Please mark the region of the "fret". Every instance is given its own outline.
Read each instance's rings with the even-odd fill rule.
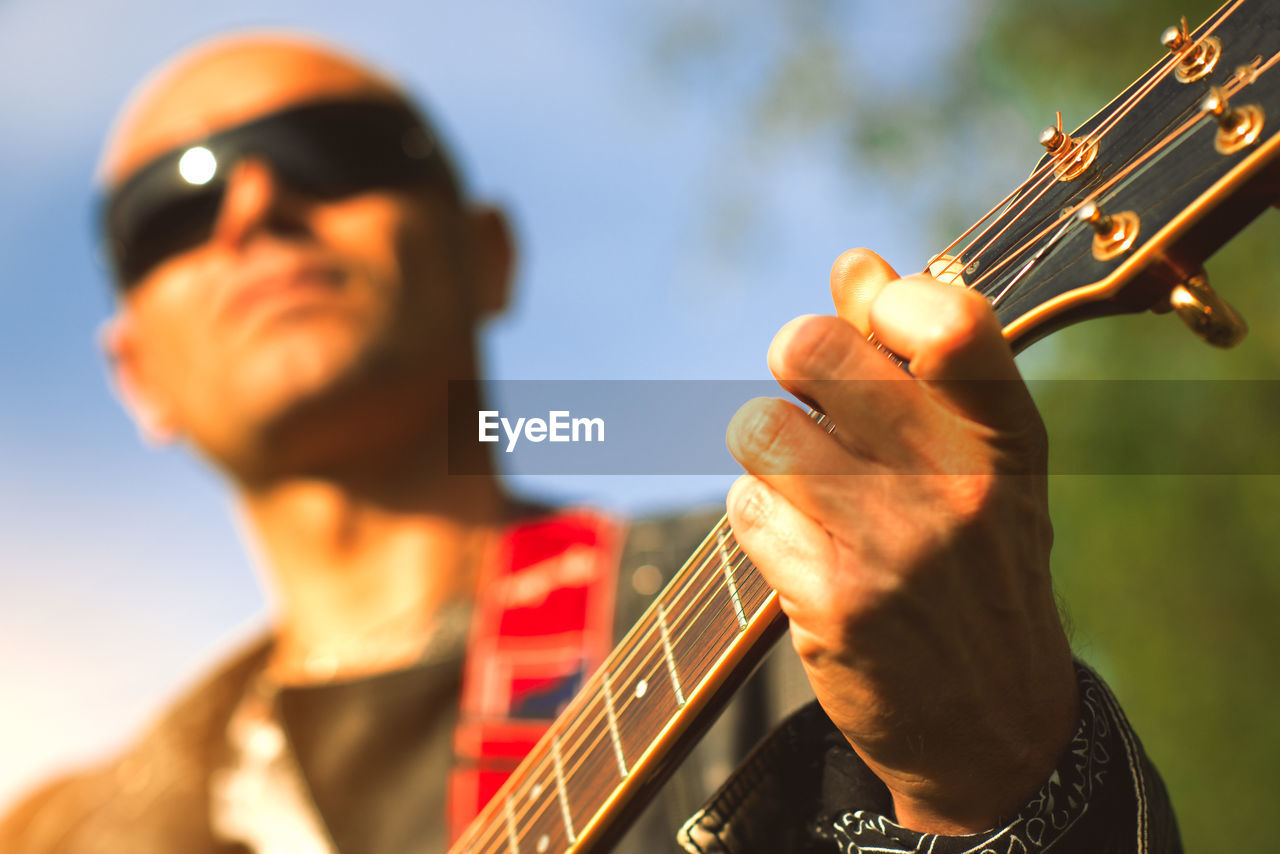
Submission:
[[[717,553],[725,579],[727,588],[732,601],[740,630],[744,630],[747,625],[747,618],[737,588],[728,541],[728,534],[723,528],[717,527]]]
[[[560,752],[560,741],[558,735],[554,735],[551,742],[557,795],[568,839],[570,843],[576,842],[576,838],[565,785],[563,761]]]
[[[654,771],[653,756],[660,756],[672,725],[677,728],[710,674],[736,644],[762,630],[755,623],[770,592],[722,523],[681,571],[601,669],[532,752],[490,814],[491,833],[480,838],[487,854],[555,854],[573,850],[594,835],[598,816],[609,814],[619,794],[628,790],[632,778],[645,779]]]
[[[658,601],[658,609],[659,625],[664,656],[678,706],[684,706],[686,702],[680,683],[672,648],[665,607],[662,601]]]
[[[622,781],[617,772],[616,759],[611,748],[608,727],[603,708],[591,707],[585,717],[563,733],[560,742],[566,797],[574,827],[574,833],[580,835],[592,816],[605,807],[610,797]]]
[[[610,683],[610,676],[607,669],[602,669],[601,673],[603,691],[611,741],[619,769],[620,775],[624,780],[629,774],[618,728],[614,700]]]
[[[570,707],[568,721],[561,720],[549,734],[549,747],[561,817],[566,834],[571,844],[577,839],[592,817],[605,806],[621,781],[612,742],[613,736],[605,697],[598,691],[587,691],[574,700]]]
[[[734,604],[724,580],[718,553],[712,551],[691,575],[691,581],[677,592],[669,607],[668,629],[675,661],[684,685],[693,690],[709,675],[724,652],[740,638],[742,631]],[[739,590],[740,596],[750,589]]]
[[[615,715],[624,756],[632,757],[629,771],[648,749],[671,718],[680,711],[669,677],[665,675],[657,633],[652,629],[636,639],[640,650],[611,675],[611,688],[616,691]]]
[[[737,580],[740,598],[749,622],[754,620],[770,598],[773,591],[747,556],[739,550],[734,565],[734,573]]]
[[[556,797],[551,791],[555,785],[550,761],[544,745],[532,766],[530,783],[522,792],[518,787],[513,805],[521,854],[546,854],[550,851],[566,851],[569,844],[558,808],[550,802]]]

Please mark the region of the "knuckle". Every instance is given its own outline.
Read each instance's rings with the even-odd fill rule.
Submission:
[[[748,475],[736,481],[729,493],[728,505],[734,528],[740,533],[748,533],[758,531],[769,517],[768,501],[769,497],[758,481]]]
[[[955,475],[947,478],[947,502],[953,516],[964,523],[980,518],[992,502],[997,482],[997,475],[988,473]]]
[[[781,401],[769,399],[756,399],[745,404],[734,419],[731,442],[737,451],[740,459],[749,469],[757,470],[777,468],[787,456],[790,416],[789,407]]]

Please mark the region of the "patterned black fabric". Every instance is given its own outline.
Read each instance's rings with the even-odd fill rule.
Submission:
[[[681,829],[680,840],[686,850],[699,853],[783,851],[854,854],[1022,854],[1051,851],[1066,854],[1181,854],[1182,849],[1168,793],[1110,691],[1096,674],[1079,662],[1076,669],[1081,699],[1081,719],[1067,750],[1041,789],[1007,825],[978,834],[948,837],[911,831],[894,823],[891,795],[814,703],[795,715],[765,741],[718,794]]]

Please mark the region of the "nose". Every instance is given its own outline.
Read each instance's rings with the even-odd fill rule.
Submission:
[[[229,178],[213,232],[212,243],[238,249],[256,234],[266,230],[275,231],[296,231],[302,228],[295,206],[291,202],[291,194],[264,159],[250,157],[236,163]]]

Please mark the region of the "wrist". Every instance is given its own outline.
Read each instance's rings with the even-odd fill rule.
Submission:
[[[975,743],[950,774],[921,774],[905,780],[895,780],[888,775],[882,776],[892,796],[897,823],[911,830],[942,835],[963,835],[981,832],[1007,823],[1045,784],[1066,752],[1081,720],[1079,695],[1073,664],[1066,662],[1067,680],[1041,694],[1043,701],[1029,719],[1029,725],[1002,727],[998,736],[979,744]]]

